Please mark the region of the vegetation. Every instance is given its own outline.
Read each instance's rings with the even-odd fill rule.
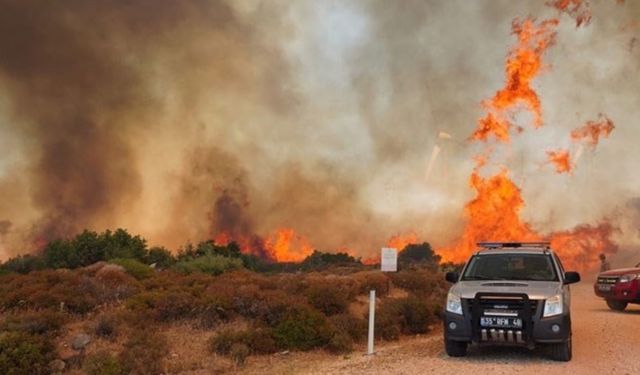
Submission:
[[[307,350],[322,348],[332,353],[347,353],[363,343],[367,332],[366,304],[369,291],[375,289],[380,300],[376,313],[376,338],[384,340],[394,340],[405,334],[425,333],[439,321],[446,288],[437,258],[428,244],[408,246],[400,253],[401,271],[394,273],[383,273],[346,254],[331,254],[316,251],[299,264],[274,264],[241,252],[236,243],[221,246],[209,241],[183,247],[175,256],[165,249],[158,247],[148,249],[145,240],[122,229],[100,233],[86,231],[71,239],[50,242],[40,255],[15,257],[0,267],[0,340],[0,374],[49,373],[50,362],[58,357],[55,342],[61,342],[68,323],[86,320],[81,326],[95,340],[103,340],[113,352],[92,350],[68,363],[88,374],[155,374],[169,371],[167,359],[171,344],[161,332],[169,326],[183,327],[210,332],[209,351],[225,357],[237,366],[244,364],[248,356],[273,353],[284,350]]]

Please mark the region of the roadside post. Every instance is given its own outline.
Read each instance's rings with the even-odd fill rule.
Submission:
[[[372,355],[375,353],[374,348],[374,338],[375,316],[375,307],[376,291],[371,289],[369,297],[369,313],[368,340],[367,355]],[[397,263],[398,251],[394,248],[381,248],[381,272],[397,272]]]

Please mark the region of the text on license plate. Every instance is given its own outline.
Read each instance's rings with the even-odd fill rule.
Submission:
[[[603,284],[598,284],[598,289],[601,291],[610,291],[611,289],[611,285]]]
[[[501,327],[522,328],[522,320],[519,318],[494,317],[493,317],[480,317],[480,325],[483,327]]]

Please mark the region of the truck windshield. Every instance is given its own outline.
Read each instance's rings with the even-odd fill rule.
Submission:
[[[546,254],[481,254],[472,257],[463,275],[462,280],[518,280],[541,281],[558,281],[557,275],[550,256]]]

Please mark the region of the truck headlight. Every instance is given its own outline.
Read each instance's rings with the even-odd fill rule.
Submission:
[[[624,283],[632,281],[638,278],[638,275],[636,274],[628,274],[620,277],[619,281],[620,283]]]
[[[543,317],[549,317],[559,315],[563,313],[563,302],[562,295],[558,294],[545,300],[544,310]]]
[[[460,297],[450,292],[449,292],[447,297],[446,310],[447,311],[455,314],[462,315],[462,310],[461,301]]]

